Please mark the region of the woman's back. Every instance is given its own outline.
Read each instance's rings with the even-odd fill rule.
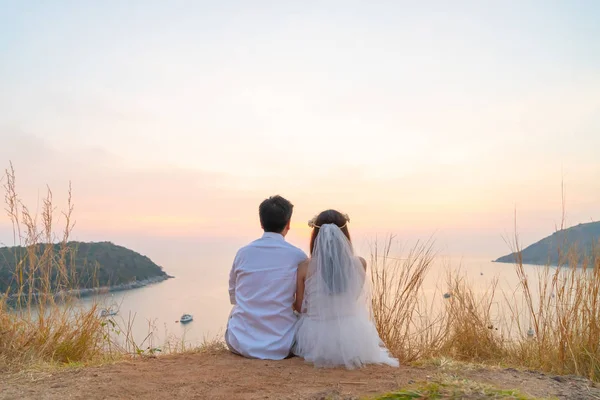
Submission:
[[[338,227],[332,224],[321,226],[311,260],[300,269],[299,278],[304,280],[300,296],[303,296],[302,309],[303,313],[300,319],[293,352],[318,366],[336,366],[343,365],[350,369],[370,363],[380,363],[397,366],[399,362],[390,356],[381,341],[371,318],[371,298],[364,265],[360,258],[354,256],[350,243]]]
[[[347,277],[336,275],[330,272],[322,271],[319,273],[315,273],[316,268],[310,268],[311,259],[308,262],[305,281],[305,289],[304,300],[302,308],[304,313],[313,318],[335,318],[338,316],[348,316],[364,310],[360,303],[366,301],[365,296],[363,292],[365,280],[365,268],[366,262],[362,259],[358,257],[353,257],[350,263],[341,267],[344,268],[355,268],[358,278],[356,285],[353,285]],[[327,290],[325,291],[321,290],[324,286]]]

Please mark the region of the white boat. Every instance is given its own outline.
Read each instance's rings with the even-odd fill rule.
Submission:
[[[117,315],[118,311],[113,309],[114,308],[109,308],[107,309],[102,309],[100,315],[102,317],[107,317]]]
[[[193,316],[189,314],[183,314],[180,319],[180,322],[183,323],[187,323],[192,321],[193,320]]]

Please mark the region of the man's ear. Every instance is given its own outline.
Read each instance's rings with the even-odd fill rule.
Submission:
[[[286,226],[286,229],[289,230],[290,230],[291,226],[291,220],[289,221],[288,222]]]

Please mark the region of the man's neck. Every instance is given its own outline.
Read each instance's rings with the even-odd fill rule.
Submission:
[[[285,236],[281,233],[271,232],[264,232],[263,234],[263,238],[272,238],[281,240],[285,240]]]

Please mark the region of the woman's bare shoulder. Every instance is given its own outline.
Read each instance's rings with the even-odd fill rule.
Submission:
[[[310,258],[309,258],[305,260],[298,265],[298,273],[303,274],[305,274],[308,269],[308,267],[310,263]]]
[[[367,268],[367,264],[366,260],[362,257],[359,256],[358,258],[365,269]]]
[[[309,264],[311,260],[310,258],[307,258],[298,265],[299,269],[301,267],[307,267]]]

